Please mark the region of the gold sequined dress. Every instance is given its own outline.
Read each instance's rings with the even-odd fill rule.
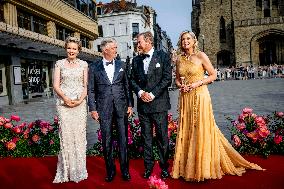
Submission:
[[[236,175],[241,176],[245,171],[245,169],[249,169],[264,170],[259,166],[249,162],[242,157],[232,146],[220,131],[215,122],[211,101],[211,98],[207,86],[203,85],[187,93],[181,93],[179,99],[179,125],[172,171],[172,177],[176,179],[182,177],[187,181],[202,181],[205,179],[220,179],[225,174]],[[178,64],[178,70],[180,77],[184,77],[186,82],[192,83],[204,79],[204,69],[202,65],[198,65],[187,60],[182,56]]]
[[[86,130],[87,112],[86,99],[78,106],[72,108],[62,105],[62,101],[59,96],[56,99],[56,107],[58,115],[59,121],[59,127],[60,149],[59,156],[58,154],[57,172],[53,183],[59,183],[71,181],[78,182],[87,178],[88,176],[86,165],[86,147],[87,143],[86,138]],[[60,80],[60,87],[63,92],[67,96],[72,99],[76,98],[80,98],[81,93],[84,89],[83,82],[84,75],[83,71],[88,65],[85,61],[79,60],[79,67],[75,68],[68,68],[64,67],[67,59],[63,59],[56,62],[55,66],[60,68],[61,79]]]

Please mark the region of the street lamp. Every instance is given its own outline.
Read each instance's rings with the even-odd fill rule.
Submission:
[[[201,35],[202,41],[202,50],[204,53],[204,38],[205,38],[203,34]]]

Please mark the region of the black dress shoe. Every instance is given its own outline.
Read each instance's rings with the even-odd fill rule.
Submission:
[[[168,170],[165,169],[161,171],[161,178],[165,179],[169,177],[170,175],[168,171]]]
[[[123,174],[122,177],[124,181],[128,181],[132,178],[131,177],[129,173],[125,173],[127,174]]]
[[[152,172],[152,170],[146,169],[144,173],[143,178],[147,179],[151,176]]]
[[[115,169],[112,174],[106,177],[105,178],[106,183],[107,182],[111,182],[114,178],[116,174],[116,173]]]

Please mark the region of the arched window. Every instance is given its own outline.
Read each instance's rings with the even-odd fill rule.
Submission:
[[[221,16],[220,21],[220,28],[219,35],[219,39],[221,43],[225,43],[226,41],[226,31],[225,20],[223,16]]]

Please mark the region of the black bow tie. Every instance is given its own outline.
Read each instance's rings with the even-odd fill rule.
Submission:
[[[143,59],[148,58],[151,56],[149,54],[142,54],[140,55]]]
[[[109,61],[111,62],[106,62],[106,66],[110,65],[109,64],[113,65],[113,61]]]

